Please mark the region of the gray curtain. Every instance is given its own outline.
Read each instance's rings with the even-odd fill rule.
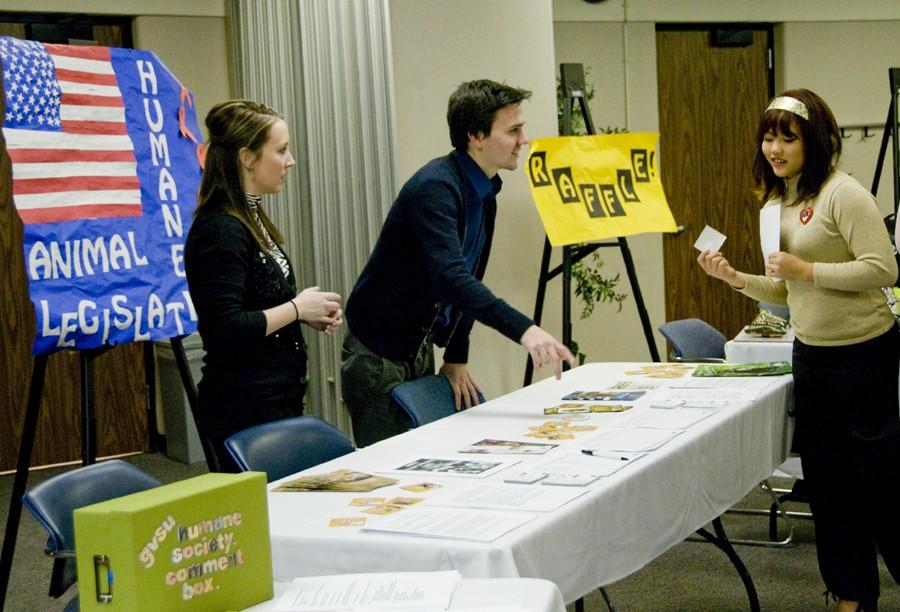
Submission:
[[[291,148],[298,165],[289,175],[283,193],[265,199],[267,210],[283,233],[302,287],[314,285],[341,293],[345,301],[373,246],[386,213],[395,194],[395,136],[388,0],[231,0],[225,5],[230,29],[232,80],[236,96],[260,101],[283,113],[291,131]],[[349,433],[351,424],[340,399],[340,346],[344,330],[330,337],[305,329],[310,351],[307,414],[317,414]]]

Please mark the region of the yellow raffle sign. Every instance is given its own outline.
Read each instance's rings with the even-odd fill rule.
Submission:
[[[676,225],[667,203],[658,172],[656,151],[657,133],[632,133],[628,134],[559,137],[539,139],[532,143],[526,166],[533,198],[552,246],[560,246],[649,232],[675,232]]]

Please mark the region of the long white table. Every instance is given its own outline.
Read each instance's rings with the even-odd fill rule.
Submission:
[[[397,476],[399,483],[367,493],[303,492],[269,492],[269,507],[275,579],[288,582],[292,577],[373,571],[415,571],[457,569],[464,578],[531,577],[548,579],[557,584],[567,603],[631,574],[714,519],[772,473],[786,456],[786,410],[792,397],[791,376],[770,377],[771,384],[753,401],[727,405],[664,445],[612,475],[589,485],[590,491],[551,513],[536,513],[535,519],[487,544],[455,540],[363,533],[356,527],[329,527],[330,518],[365,515],[368,527],[390,518],[364,514],[348,503],[355,497],[424,496],[426,501],[403,512],[425,508],[433,492],[414,494],[399,487],[426,480],[450,490],[476,482],[470,478],[430,476]],[[384,441],[304,472],[312,475],[343,468],[373,473],[394,468],[413,457],[456,455],[456,450],[485,438],[537,441],[524,436],[529,427],[557,418],[544,415],[543,409],[562,403],[562,397],[572,391],[602,390],[621,380],[653,380],[643,376],[625,376],[623,372],[651,364],[589,364],[564,373],[561,381],[549,378],[469,410]],[[559,453],[577,452],[592,433],[582,433],[542,456],[517,455],[523,461],[512,469],[526,469]],[[620,413],[592,414],[590,420],[574,422],[599,424],[598,432],[639,413],[659,409],[639,400],[633,409]],[[461,458],[491,458],[495,455],[457,455]],[[502,482],[503,471],[485,481]]]

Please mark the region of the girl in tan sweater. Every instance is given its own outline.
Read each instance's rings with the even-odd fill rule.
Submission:
[[[898,405],[898,367],[900,363],[900,335],[880,287],[894,285],[898,273],[887,232],[873,196],[851,176],[835,169],[841,150],[840,134],[832,112],[819,96],[806,89],[788,90],[773,100],[762,116],[757,133],[759,147],[752,170],[765,207],[780,206],[780,250],[767,256],[764,277],[735,271],[721,253],[702,252],[697,261],[708,275],[722,280],[754,300],[789,306],[795,334],[793,353],[795,434],[793,447],[799,454],[815,524],[820,571],[828,591],[837,601],[836,611],[877,610],[879,575],[876,555],[879,550],[895,580],[900,581],[900,412]]]

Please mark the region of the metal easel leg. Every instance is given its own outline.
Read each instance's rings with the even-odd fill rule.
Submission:
[[[44,354],[36,357],[34,362],[22,434],[20,441],[17,468],[11,496],[0,563],[0,612],[3,610],[9,583],[22,507],[22,497],[25,492],[39,413],[48,356]]]

